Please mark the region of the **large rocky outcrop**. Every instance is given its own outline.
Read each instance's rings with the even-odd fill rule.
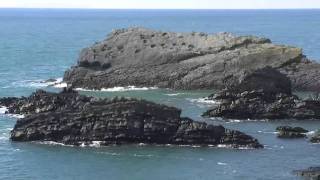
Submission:
[[[78,64],[67,71],[64,76],[64,81],[75,87],[94,89],[133,85],[138,86],[156,86],[162,88],[185,89],[221,89],[239,80],[240,73],[244,70],[250,71],[269,66],[279,69],[283,73],[287,74],[292,81],[293,88],[301,90],[308,90],[315,91],[320,89],[320,65],[305,58],[300,48],[272,44],[269,39],[262,38],[251,36],[235,36],[229,33],[222,33],[211,35],[203,33],[180,33],[156,31],[142,28],[128,28],[114,31],[103,41],[96,44],[91,47],[83,49],[79,58]]]
[[[204,116],[229,118],[234,119],[290,119],[290,118],[303,120],[308,119],[320,119],[320,100],[302,100],[292,94],[291,90],[290,79],[276,69],[269,67],[265,67],[267,68],[259,69],[253,72],[243,72],[239,82],[216,94],[211,95],[208,99],[219,101],[220,104],[204,113]]]
[[[15,98],[4,98],[0,99],[0,105],[7,106],[9,113],[17,113],[26,114],[25,118],[18,120],[11,133],[11,139],[14,141],[54,141],[66,144],[76,145],[87,144],[98,141],[103,145],[113,144],[134,143],[168,144],[191,145],[215,145],[222,144],[237,148],[238,147],[260,148],[262,147],[257,140],[241,132],[227,129],[221,126],[215,126],[185,118],[180,117],[181,111],[173,107],[169,107],[142,100],[124,98],[102,99],[80,95],[76,92],[66,89],[60,93],[52,93],[39,90],[29,97]]]

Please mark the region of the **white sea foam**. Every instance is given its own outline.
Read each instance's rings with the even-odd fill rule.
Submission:
[[[191,99],[189,98],[186,100],[188,100],[194,103],[209,104],[219,104],[219,102],[218,101],[210,100],[206,98]]]
[[[131,86],[127,86],[125,87],[119,87],[107,88],[103,88],[100,90],[91,89],[77,88],[74,90],[81,91],[90,91],[88,92],[94,91],[111,92],[115,92],[132,91],[137,91],[154,90],[159,88],[155,87],[141,87]]]
[[[164,95],[171,96],[177,96],[185,94],[186,93],[172,93],[170,94],[166,94]]]
[[[47,85],[45,86],[51,86],[57,88],[62,88],[67,87],[67,83],[63,82],[63,78],[57,78],[56,81],[48,82],[43,82]]]
[[[34,143],[46,145],[60,146],[64,146],[73,147],[73,145],[68,145],[61,143],[60,143],[53,141],[38,141],[40,142],[36,142]]]
[[[139,157],[152,157],[154,155],[148,154],[135,154],[132,156]]]
[[[215,147],[222,148],[232,148],[232,146],[230,145],[223,144],[219,144]]]
[[[217,165],[226,166],[227,164],[228,163],[221,162],[217,162]]]
[[[8,108],[3,106],[1,106],[0,109],[0,114],[4,114],[9,117],[21,119],[22,118],[24,118],[24,115],[18,114],[7,114],[8,110]]]
[[[315,134],[317,132],[313,131],[308,131],[310,132],[304,133],[308,136],[311,136]]]
[[[259,130],[258,133],[269,134],[278,134],[278,132],[272,131],[263,131]]]
[[[217,119],[222,121],[226,121],[226,123],[234,123],[249,122],[266,122],[269,120],[264,119],[260,120],[259,118],[259,120],[251,119],[241,120],[237,119],[233,119],[225,120],[221,118],[220,118],[213,117],[209,119],[212,119],[217,120]]]
[[[88,145],[91,147],[100,147],[101,146],[101,142],[103,141],[92,141],[92,143]]]
[[[68,84],[63,82],[61,83],[60,83],[53,85],[53,87],[58,88],[63,88],[68,86]]]
[[[20,119],[24,118],[25,116],[21,114],[8,114],[9,117]]]
[[[4,106],[0,106],[0,114],[5,114],[8,110],[8,108]]]
[[[40,79],[36,80],[24,80],[20,81],[12,82],[10,86],[7,87],[28,87],[41,88],[50,86],[54,87],[59,88],[67,87],[67,84],[63,82],[63,80],[62,78],[58,78],[54,80],[56,81],[51,81],[49,82],[45,80]]]
[[[197,148],[202,147],[198,145],[193,145],[190,147]]]

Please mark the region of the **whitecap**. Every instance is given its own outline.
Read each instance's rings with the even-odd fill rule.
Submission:
[[[111,92],[115,92],[132,91],[137,91],[154,90],[159,88],[155,87],[141,87],[131,86],[127,86],[125,87],[119,87],[107,88],[103,88],[99,90],[91,89],[77,88],[74,90],[81,91],[87,91],[89,92],[94,91]]]
[[[217,162],[217,165],[226,166],[227,164],[228,163],[221,162]]]
[[[171,96],[176,96],[184,94],[185,93],[173,93],[171,94],[166,94],[164,95]]]

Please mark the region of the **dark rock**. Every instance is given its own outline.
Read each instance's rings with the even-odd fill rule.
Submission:
[[[219,105],[209,110],[203,114],[204,116],[229,118],[234,119],[286,119],[290,118],[303,120],[306,119],[320,119],[320,100],[302,100],[291,93],[291,87],[290,80],[285,75],[270,67],[256,70],[255,72],[243,73],[244,75],[239,82],[232,84],[226,89],[214,95],[211,95],[208,99],[220,101]]]
[[[307,134],[308,130],[306,130],[300,127],[281,126],[280,126],[276,128],[276,130],[278,133],[277,137],[278,136],[280,138],[302,138],[306,137],[306,132]]]
[[[315,143],[320,143],[320,131],[319,130],[310,138],[310,142]]]
[[[202,122],[197,122],[187,118],[180,118],[181,110],[176,108],[165,106],[142,100],[127,98],[99,99],[80,95],[69,88],[65,88],[61,93],[54,93],[38,90],[29,97],[25,98],[6,98],[0,99],[0,105],[6,105],[11,113],[26,114],[25,118],[17,120],[16,124],[11,133],[11,139],[14,141],[54,141],[66,144],[76,145],[89,144],[95,141],[100,141],[102,145],[114,144],[135,143],[197,145],[215,145],[222,144],[237,148],[239,147],[260,148],[262,147],[257,140],[245,134],[238,131],[228,130],[221,126],[210,125]]]
[[[131,85],[140,86],[156,86],[161,88],[184,89],[222,89],[229,85],[239,81],[243,71],[253,71],[268,66],[278,69],[289,76],[292,81],[294,88],[306,90],[320,90],[320,76],[318,72],[320,69],[320,65],[312,62],[305,58],[300,48],[272,44],[270,40],[268,39],[251,36],[235,36],[229,33],[221,33],[213,35],[207,35],[203,33],[183,33],[163,32],[140,28],[128,28],[114,31],[103,41],[83,50],[80,54],[77,66],[73,67],[64,74],[64,81],[76,88],[98,89],[119,86],[127,86]]]
[[[294,171],[294,175],[295,174],[298,176],[300,176],[306,179],[307,180],[320,180],[320,167],[310,167],[310,168],[302,170],[298,170]]]

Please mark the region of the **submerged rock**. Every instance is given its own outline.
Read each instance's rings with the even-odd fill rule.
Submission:
[[[295,174],[304,178],[307,180],[320,180],[320,167],[310,167],[310,168],[302,170],[298,170],[294,171],[294,175]]]
[[[242,72],[243,75],[238,82],[231,85],[226,89],[216,94],[210,96],[209,99],[213,100],[220,101],[219,105],[209,110],[203,114],[204,116],[229,118],[234,119],[290,119],[290,118],[303,120],[308,119],[320,119],[320,100],[302,100],[292,94],[290,79],[276,69],[269,67],[265,68],[259,69],[253,72]]]
[[[320,89],[320,74],[319,76],[320,65],[305,58],[300,48],[272,44],[269,39],[250,36],[236,36],[229,33],[221,33],[210,35],[203,33],[184,33],[164,32],[141,28],[128,28],[113,31],[104,41],[97,43],[91,47],[83,49],[78,60],[78,64],[67,71],[64,76],[64,81],[76,88],[98,89],[133,85],[138,87],[153,86],[162,88],[183,89],[221,89],[239,80],[242,71],[246,70],[251,71],[269,66],[279,69],[283,73],[287,74],[292,81],[293,88],[301,90],[308,90],[315,91]]]
[[[221,126],[210,125],[203,122],[197,122],[187,118],[180,117],[181,111],[177,108],[165,106],[142,100],[127,98],[99,99],[80,95],[76,92],[66,88],[62,93],[54,93],[38,90],[29,97],[17,98],[4,98],[0,99],[0,105],[4,105],[8,107],[10,113],[26,114],[25,118],[18,120],[11,133],[11,139],[14,141],[53,141],[66,144],[73,145],[89,144],[98,141],[103,145],[114,144],[139,143],[162,144],[195,145],[217,145],[222,144],[237,148],[238,147],[261,148],[262,146],[257,140],[241,132],[227,129]]]
[[[278,133],[277,137],[278,136],[280,138],[302,138],[306,137],[306,132],[307,134],[308,130],[306,130],[300,127],[281,126],[280,126],[276,128],[276,130]]]

